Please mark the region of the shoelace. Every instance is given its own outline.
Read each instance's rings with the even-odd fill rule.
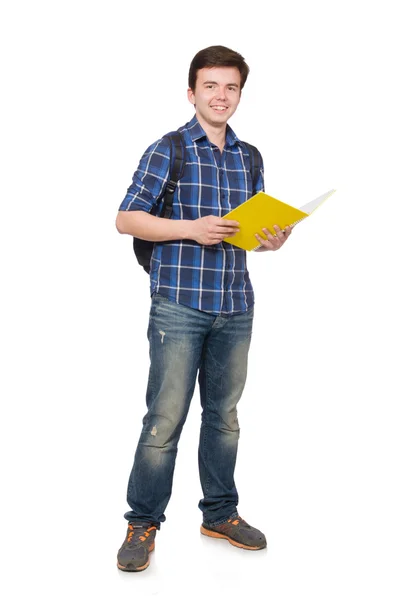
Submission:
[[[238,516],[233,520],[231,519],[228,520],[228,523],[231,523],[236,526],[240,524],[241,522],[242,524],[246,523],[242,517]]]
[[[127,543],[131,542],[131,541],[136,529],[145,529],[144,525],[136,525],[128,524],[129,534],[128,532]],[[143,542],[144,541],[148,538],[150,534],[149,532],[156,529],[156,527],[152,526],[154,527],[146,527],[146,529],[143,533],[144,534],[139,536],[139,540]]]

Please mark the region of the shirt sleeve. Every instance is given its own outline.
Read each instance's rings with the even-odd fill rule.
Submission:
[[[120,211],[129,211],[140,210],[148,212],[155,206],[158,199],[163,193],[169,176],[170,164],[170,147],[168,141],[163,138],[154,143],[145,151],[133,176],[132,183],[129,187],[126,195],[119,208]]]
[[[255,194],[261,191],[265,192],[264,173],[264,168],[263,159],[261,154],[259,154],[260,161],[260,170],[257,182],[256,183],[253,190],[253,194]]]

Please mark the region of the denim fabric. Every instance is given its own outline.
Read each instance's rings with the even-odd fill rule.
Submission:
[[[236,406],[242,394],[246,380],[248,352],[252,334],[253,309],[241,314],[226,317],[216,316],[177,304],[155,293],[152,298],[148,331],[151,361],[146,400],[148,409],[143,421],[143,425],[128,486],[127,501],[131,509],[124,517],[130,521],[150,521],[158,527],[165,519],[164,513],[171,495],[173,476],[179,438],[187,416],[198,373],[202,411],[202,418],[199,448],[199,473],[204,498],[199,503],[204,522],[211,524],[222,522],[235,513],[238,499],[234,478],[239,432]]]

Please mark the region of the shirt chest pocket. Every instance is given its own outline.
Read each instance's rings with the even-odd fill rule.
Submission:
[[[240,169],[242,170],[228,170],[226,179],[229,193],[229,202],[231,203],[232,209],[249,199],[252,195],[252,180],[250,170]]]

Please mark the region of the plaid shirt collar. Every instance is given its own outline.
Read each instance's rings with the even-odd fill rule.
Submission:
[[[193,142],[196,142],[202,139],[207,139],[209,142],[207,135],[202,127],[199,122],[196,115],[195,115],[191,121],[187,124],[187,128],[189,131]],[[235,144],[243,145],[234,132],[228,124],[226,127],[226,141],[225,146],[231,147]]]

